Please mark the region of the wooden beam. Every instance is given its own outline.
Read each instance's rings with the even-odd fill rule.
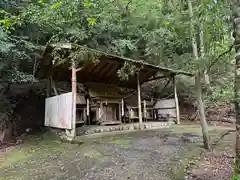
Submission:
[[[155,80],[157,80],[170,77],[173,75],[170,74],[168,75],[159,76],[151,78],[148,80],[147,81],[147,82]]]
[[[84,67],[80,67],[82,68],[77,68],[76,71],[77,72],[81,71]]]
[[[180,124],[180,114],[179,105],[179,101],[177,91],[177,87],[175,75],[173,78],[174,92],[175,105],[176,109],[176,123],[179,124]]]
[[[142,115],[141,100],[141,92],[139,78],[139,73],[137,73],[137,84],[138,98],[138,113],[140,126],[142,123]]]

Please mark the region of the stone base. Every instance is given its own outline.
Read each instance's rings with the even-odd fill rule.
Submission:
[[[154,129],[163,128],[167,128],[173,123],[171,122],[145,122],[141,124],[137,123],[129,124],[125,124],[110,126],[89,126],[81,127],[77,128],[77,135],[92,134],[108,132],[128,131],[141,130]]]

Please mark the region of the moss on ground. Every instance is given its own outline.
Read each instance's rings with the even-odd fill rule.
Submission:
[[[201,130],[199,126],[186,126],[182,125],[180,126],[174,126],[169,129],[154,130],[149,134],[147,134],[151,131],[139,131],[121,134],[106,136],[96,137],[92,136],[91,138],[86,137],[78,139],[83,143],[79,144],[71,144],[62,142],[59,138],[54,135],[50,133],[45,133],[38,135],[34,135],[28,136],[23,140],[24,142],[23,144],[13,149],[12,151],[5,153],[5,158],[3,162],[0,162],[0,168],[7,168],[15,166],[25,162],[31,161],[35,159],[33,163],[27,164],[25,168],[34,165],[34,167],[30,167],[31,173],[35,174],[34,170],[45,168],[40,166],[44,164],[43,161],[48,161],[48,157],[53,155],[58,156],[64,156],[63,158],[70,161],[70,160],[74,161],[76,160],[72,158],[82,158],[75,154],[78,153],[85,157],[94,161],[99,162],[108,155],[102,154],[103,153],[100,149],[96,148],[98,143],[102,144],[112,144],[117,145],[124,149],[131,148],[131,145],[135,138],[143,138],[148,136],[152,136],[157,133],[161,135],[164,139],[165,136],[170,136],[173,134],[178,136],[186,133],[201,134]],[[187,144],[181,151],[179,156],[172,160],[172,166],[169,172],[172,180],[182,180],[186,174],[186,172],[194,166],[199,160],[204,151],[201,145],[201,141],[199,144],[191,143]],[[30,172],[22,172],[21,168],[17,168],[17,170],[15,173],[15,169],[8,171],[10,172],[5,179],[13,179],[16,177],[26,180]],[[218,138],[227,130],[215,128],[211,128],[210,135],[213,139],[212,139],[215,143],[216,137]],[[71,162],[67,162],[66,166],[71,166]],[[54,162],[50,162],[49,166],[54,165]],[[217,144],[216,148],[220,146]]]
[[[122,147],[123,148],[128,148],[130,146],[131,140],[132,139],[119,138],[115,138],[117,139],[112,139],[110,142],[110,143],[118,145]]]
[[[197,145],[196,144],[188,146],[184,149],[181,152],[179,157],[185,157],[180,159],[182,160],[176,159],[172,159],[172,164],[170,174],[172,180],[184,180],[184,178],[187,174],[189,170],[190,170],[198,164],[198,162],[202,160],[204,156],[204,153],[208,151],[204,149],[203,150],[202,144]],[[209,134],[211,138],[212,148],[219,151],[223,150],[232,142],[229,138],[223,140],[222,136],[226,134],[228,134],[229,129],[233,129],[231,128],[227,128],[225,129],[221,127],[211,127],[209,133]],[[181,128],[174,127],[174,133],[184,133],[184,131],[190,132],[193,133],[198,133],[200,129],[201,128],[195,126],[191,127],[186,127],[182,126]]]
[[[22,163],[27,161],[33,157],[37,156],[41,156],[50,152],[55,153],[62,153],[62,152],[67,149],[63,147],[67,145],[65,144],[60,141],[60,139],[54,135],[50,133],[42,133],[44,134],[36,135],[32,135],[28,136],[24,139],[24,143],[18,146],[9,152],[5,153],[4,154],[4,160],[0,162],[0,168],[4,168],[10,166],[14,166],[15,164]]]
[[[184,180],[184,176],[186,175],[189,169],[190,169],[197,164],[198,161],[201,160],[204,150],[201,148],[196,148],[195,146],[189,147],[185,149],[180,153],[180,157],[185,157],[180,160],[172,160],[172,164],[170,174],[171,179],[174,180]]]

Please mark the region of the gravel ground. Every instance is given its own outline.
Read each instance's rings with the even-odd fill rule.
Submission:
[[[36,142],[23,152],[25,158],[21,157],[19,161],[5,168],[5,179],[13,180],[45,180],[112,180],[128,180],[172,180],[171,175],[171,167],[173,164],[173,160],[184,158],[179,156],[189,144],[196,146],[201,138],[198,136],[194,136],[190,133],[186,134],[181,134],[174,135],[170,133],[163,132],[163,130],[157,131],[145,131],[117,136],[112,136],[101,138],[97,138],[97,140],[86,143],[80,146],[78,145],[55,142]],[[19,151],[22,151],[20,147]]]

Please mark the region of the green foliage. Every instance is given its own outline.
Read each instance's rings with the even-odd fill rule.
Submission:
[[[130,77],[136,75],[136,74],[140,69],[135,66],[134,64],[127,62],[125,62],[122,68],[118,70],[118,72],[117,73],[120,79],[120,80],[124,81],[129,80]]]
[[[97,63],[99,62],[99,54],[98,52],[94,52],[88,48],[79,46],[76,46],[71,49],[69,49],[55,48],[52,53],[53,59],[53,65],[56,66],[57,66],[64,63],[69,63],[69,60],[71,60],[70,64],[71,63],[75,63],[74,64],[76,67],[81,66],[85,64],[90,62]]]
[[[191,41],[189,37],[189,19],[187,7],[185,1],[139,0],[120,0],[116,1],[108,0],[97,1],[93,0],[60,0],[56,1],[50,0],[2,0],[0,3],[0,18],[1,22],[0,37],[0,49],[1,57],[0,70],[7,66],[9,71],[18,74],[22,71],[31,75],[36,55],[38,57],[42,47],[48,42],[69,42],[100,50],[105,52],[142,60],[159,65],[177,69],[190,71],[194,72],[198,65],[203,69],[207,66],[220,54],[228,49],[229,44],[231,44],[230,30],[229,1],[216,1],[209,0],[193,1],[194,9],[194,27],[197,33],[195,35],[199,45],[199,34],[200,24],[203,24],[205,52],[205,56],[197,61],[192,58],[192,52]],[[220,104],[231,102],[232,96],[232,84],[227,86],[228,82],[233,82],[233,67],[230,59],[234,56],[230,55],[221,58],[208,73],[210,77],[212,91],[206,90],[206,94],[205,101],[208,107],[216,107]],[[56,64],[66,61],[66,58],[70,58],[75,61],[76,65],[85,63],[89,59],[97,62],[99,57],[86,49],[80,49],[76,48],[71,51],[55,49],[53,53]],[[182,96],[186,97],[193,100],[194,88],[191,81],[187,78],[179,78],[178,80]],[[130,65],[125,64],[123,68],[117,72],[119,76],[122,80],[127,80],[130,76],[135,75],[137,68]],[[8,75],[5,80],[13,77]],[[19,77],[14,79],[23,79]]]
[[[234,176],[233,175],[232,180],[240,180],[240,176]]]

